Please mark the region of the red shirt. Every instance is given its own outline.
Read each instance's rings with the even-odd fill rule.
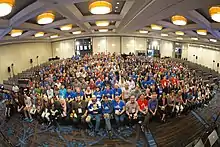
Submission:
[[[145,106],[148,106],[148,100],[144,99],[145,100],[138,99],[137,102],[141,110],[143,110],[147,107]]]

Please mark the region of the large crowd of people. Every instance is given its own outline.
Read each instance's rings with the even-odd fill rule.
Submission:
[[[178,117],[181,115],[187,114],[190,110],[206,106],[213,96],[213,88],[208,85],[204,85],[201,77],[196,77],[195,72],[190,70],[180,63],[164,59],[156,59],[140,56],[133,55],[125,57],[114,54],[97,54],[95,55],[87,55],[82,58],[78,57],[74,57],[70,59],[61,60],[58,62],[42,66],[35,71],[35,75],[30,78],[30,82],[26,88],[20,88],[14,84],[12,91],[4,90],[4,87],[1,87],[0,98],[1,96],[6,106],[5,115],[7,120],[16,113],[20,113],[25,121],[30,122],[36,120],[43,124],[56,125],[61,121],[69,120],[74,127],[78,127],[83,129],[90,128],[96,133],[100,130],[100,122],[103,121],[107,131],[111,136],[113,125],[119,130],[126,125],[133,125],[139,123],[143,129],[148,129],[149,121],[157,117],[161,122],[165,123],[168,117]]]

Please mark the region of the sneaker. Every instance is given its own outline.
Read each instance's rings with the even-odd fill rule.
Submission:
[[[24,121],[28,121],[30,119],[26,118],[25,117]]]

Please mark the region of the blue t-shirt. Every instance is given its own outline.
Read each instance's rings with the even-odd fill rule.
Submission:
[[[119,103],[114,100],[112,102],[114,110],[114,111],[118,110],[120,113],[122,111],[124,106],[125,106],[125,102],[120,100]]]
[[[66,98],[66,95],[67,91],[64,87],[64,89],[60,89],[59,92],[59,97],[62,98]]]
[[[143,87],[146,89],[148,85],[148,84],[147,80],[144,80],[141,82]]]
[[[103,114],[107,113],[110,114],[112,112],[113,108],[112,103],[111,102],[107,102],[106,104],[106,102],[102,102],[102,112]]]
[[[80,97],[84,96],[84,92],[82,91],[78,92],[80,93],[76,92],[75,93],[75,97],[82,96]]]
[[[151,99],[148,104],[148,108],[152,110],[155,110],[156,109],[158,105],[158,101],[157,100],[153,100]]]
[[[96,84],[96,87],[102,88],[103,82],[102,81],[98,81],[94,84]]]
[[[66,98],[73,99],[71,98],[75,98],[75,94],[72,90],[71,92],[67,92],[66,94]]]
[[[118,89],[114,88],[113,90],[114,96],[119,96],[123,93],[122,92],[121,88],[116,88]]]
[[[95,91],[93,94],[95,95],[98,101],[101,101],[102,97],[102,92],[100,91]]]
[[[102,95],[109,97],[107,98],[112,98],[113,92],[110,88],[109,90],[105,89],[102,93]]]

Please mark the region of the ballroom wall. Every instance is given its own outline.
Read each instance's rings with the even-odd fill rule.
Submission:
[[[51,43],[19,43],[21,44],[2,45],[0,47],[0,83],[2,83],[2,81],[8,79],[9,76],[7,67],[8,68],[13,62],[14,66],[14,73],[16,74],[21,72],[31,67],[30,60],[31,59],[33,59],[33,65],[37,65],[37,61],[36,57],[39,56],[38,60],[38,64],[48,61],[48,58],[52,57],[52,54]]]

